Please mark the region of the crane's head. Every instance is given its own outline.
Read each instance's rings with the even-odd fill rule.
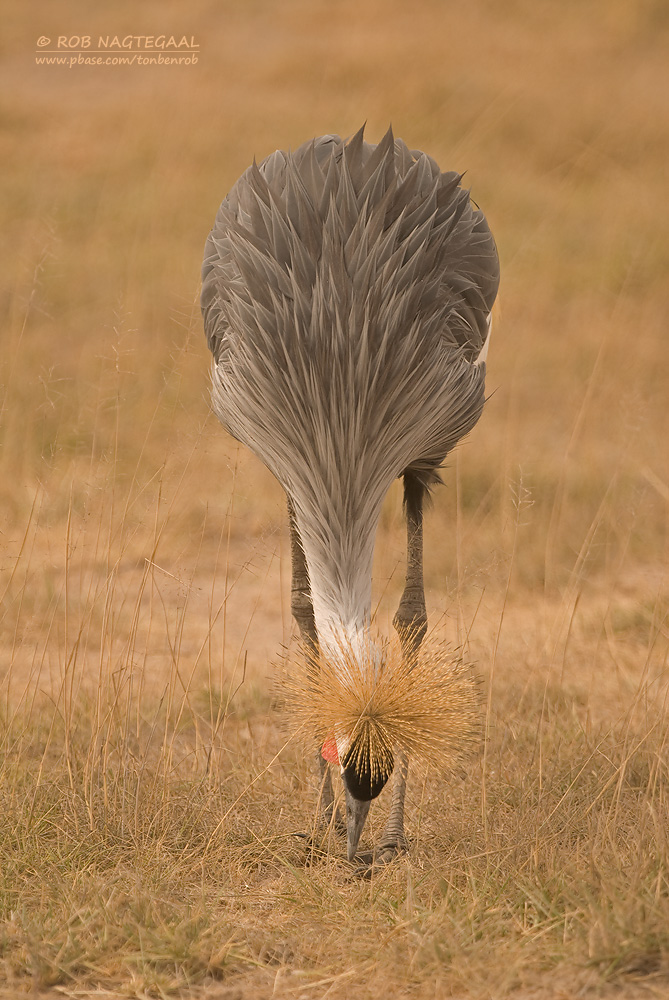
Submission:
[[[321,655],[309,663],[307,675],[298,670],[291,672],[284,682],[292,725],[317,741],[324,759],[340,770],[345,792],[349,861],[354,858],[371,803],[382,791],[402,755],[446,772],[465,759],[480,742],[479,685],[470,667],[453,651],[437,641],[423,642],[419,657],[407,657],[398,641],[351,647],[342,644],[337,656]]]
[[[324,742],[321,752],[326,761],[339,766],[345,792],[347,835],[347,851],[349,860],[353,860],[369,810],[371,801],[379,795],[393,771],[394,757],[391,746],[375,746],[369,721],[361,718],[351,736],[331,736]]]

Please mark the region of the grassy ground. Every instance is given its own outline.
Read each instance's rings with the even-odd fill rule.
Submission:
[[[112,11],[56,0],[39,14],[17,12],[5,27],[0,66],[0,138],[2,158],[0,310],[0,995],[41,990],[75,997],[199,995],[219,998],[478,997],[669,994],[669,751],[667,747],[669,490],[666,276],[669,260],[666,165],[669,154],[668,16],[660,0],[570,3],[308,2],[117,6]],[[466,175],[498,238],[504,278],[489,367],[490,400],[480,425],[452,459],[427,521],[426,576],[432,628],[475,660],[484,683],[487,743],[461,776],[413,775],[408,795],[409,857],[365,882],[350,878],[337,843],[319,865],[306,869],[299,837],[314,822],[313,766],[276,713],[272,685],[284,648],[294,651],[288,600],[289,552],[282,492],[257,461],[228,438],[207,412],[207,354],[197,308],[199,259],[218,202],[250,159],[326,131],[353,132],[365,119],[375,141],[391,119],[396,133]],[[71,68],[33,65],[37,36],[168,33],[195,35],[202,51],[195,67]],[[388,633],[404,567],[400,495],[393,489],[383,513],[375,565],[378,628]],[[367,841],[382,827],[383,797],[371,812]]]

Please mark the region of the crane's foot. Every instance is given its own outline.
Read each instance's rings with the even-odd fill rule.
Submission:
[[[392,863],[408,853],[408,846],[406,840],[396,843],[384,843],[378,846],[373,852],[361,852],[354,858],[355,873],[356,877],[370,878],[375,870]]]
[[[329,842],[328,838],[313,838],[308,835],[305,839],[305,854],[303,863],[305,868],[309,868],[322,862],[327,860],[331,853]]]
[[[346,837],[347,832],[346,825],[340,814],[339,810],[334,811],[330,808],[323,811],[320,815],[315,829],[308,833],[298,833],[294,834],[305,842],[305,857],[304,861],[305,867],[309,867],[332,856],[339,853],[339,844],[333,851],[332,836],[338,841]]]
[[[337,835],[346,835],[347,831],[347,826],[345,821],[339,808],[332,802],[323,808],[319,816],[318,823],[318,828],[327,834],[332,828]]]

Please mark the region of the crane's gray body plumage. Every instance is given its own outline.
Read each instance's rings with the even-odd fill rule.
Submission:
[[[221,205],[207,242],[203,267],[202,308],[208,342],[213,354],[213,410],[232,435],[254,451],[282,484],[291,499],[310,579],[316,627],[321,643],[332,645],[341,630],[349,639],[369,625],[374,538],[383,500],[393,480],[409,470],[427,487],[439,479],[437,469],[454,446],[476,424],[484,404],[484,350],[500,274],[495,244],[483,214],[472,204],[456,173],[442,173],[434,160],[388,133],[378,145],[366,143],[361,130],[347,143],[334,134],[312,140],[291,153],[278,151],[244,172]]]

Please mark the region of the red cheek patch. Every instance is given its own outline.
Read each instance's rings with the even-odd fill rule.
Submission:
[[[334,736],[329,736],[325,741],[322,747],[321,753],[323,758],[331,764],[340,764],[336,741]]]

